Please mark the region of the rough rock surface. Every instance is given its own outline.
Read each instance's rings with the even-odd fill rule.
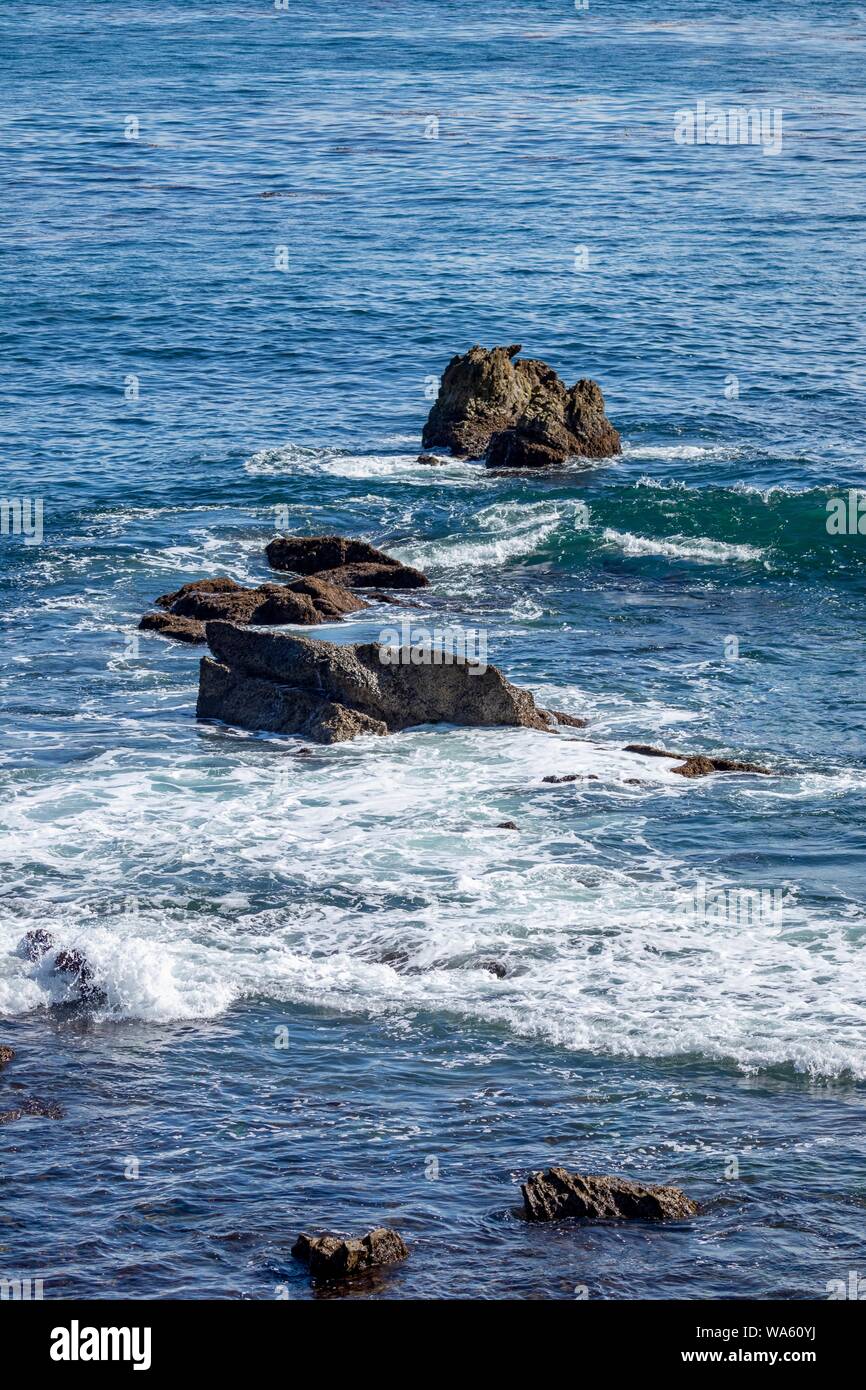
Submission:
[[[318,577],[305,577],[289,583],[267,583],[255,588],[247,588],[227,579],[195,581],[157,599],[158,611],[146,614],[139,624],[140,629],[153,631],[189,643],[202,643],[206,640],[204,624],[207,620],[221,618],[241,624],[276,625],[312,625],[337,619],[367,607],[364,602],[338,582]]]
[[[716,773],[750,773],[764,775],[772,775],[772,770],[758,764],[721,758],[710,758],[703,755],[686,755],[665,750],[649,745],[634,744],[626,746],[625,751],[652,757],[662,757],[682,760],[681,765],[670,770],[686,778],[696,778]]]
[[[480,668],[458,658],[451,665],[382,663],[377,643],[341,645],[285,633],[256,631],[221,621],[208,622],[206,632],[213,656],[202,660],[197,714],[199,718],[220,720],[246,728],[305,735],[323,743],[342,741],[363,732],[385,734],[415,725],[442,722],[473,726],[520,726],[550,731],[555,717],[537,707],[530,693],[512,685],[495,666]]]
[[[681,1219],[694,1215],[698,1209],[697,1204],[674,1186],[644,1186],[625,1179],[602,1176],[583,1176],[558,1167],[532,1174],[522,1188],[526,1217],[533,1221],[546,1221],[572,1217],[595,1219],[635,1219],[650,1220]]]
[[[312,575],[357,563],[372,563],[384,566],[399,566],[399,562],[366,542],[336,535],[300,536],[281,535],[273,538],[266,547],[266,555],[271,568],[303,575]]]
[[[0,1070],[15,1058],[15,1052],[13,1048],[5,1045],[0,1045]]]
[[[521,345],[488,349],[475,345],[468,353],[452,358],[443,375],[438,396],[431,409],[422,435],[423,448],[446,447],[459,457],[484,458],[490,467],[546,467],[563,463],[570,456],[601,458],[621,453],[620,437],[606,416],[603,395],[597,383],[584,378],[568,389],[553,369],[541,360],[525,359],[513,361]]]
[[[409,1249],[398,1233],[386,1228],[376,1228],[361,1238],[342,1238],[327,1234],[317,1237],[301,1234],[292,1249],[293,1256],[308,1264],[312,1275],[321,1278],[340,1278],[375,1267],[399,1262],[409,1255]]]
[[[330,583],[342,585],[348,588],[360,588],[367,589],[376,588],[411,589],[427,587],[430,582],[422,572],[410,566],[394,563],[387,565],[371,562],[360,562],[345,565],[335,569],[321,572],[317,577]]]
[[[26,1117],[42,1117],[56,1119],[62,1119],[65,1112],[60,1105],[34,1097],[29,1097],[20,1100],[16,1109],[0,1112],[0,1125],[4,1125]]]

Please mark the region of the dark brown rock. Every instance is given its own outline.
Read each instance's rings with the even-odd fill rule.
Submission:
[[[507,974],[506,967],[500,962],[493,960],[479,962],[479,968],[486,970],[497,978],[501,979],[506,978]]]
[[[546,711],[555,721],[559,725],[578,728],[583,728],[588,726],[589,720],[560,711]]]
[[[430,582],[422,572],[410,566],[395,563],[385,566],[375,563],[354,563],[329,571],[324,571],[317,577],[328,582],[343,585],[349,588],[360,588],[365,589],[376,588],[413,589],[427,587]]]
[[[375,643],[341,645],[280,632],[261,632],[219,621],[207,623],[207,637],[214,657],[202,660],[197,717],[220,720],[246,728],[301,734],[327,744],[365,733],[383,734],[421,724],[450,723],[469,726],[521,726],[550,731],[550,718],[536,706],[531,694],[509,683],[494,665],[481,668],[456,656],[450,663],[413,665],[381,660],[382,649]]]
[[[203,644],[206,640],[203,622],[163,611],[155,611],[143,615],[138,628],[143,631],[149,631],[189,644]]]
[[[650,745],[633,744],[626,746],[625,751],[652,757],[660,757],[683,760],[680,766],[674,768],[670,771],[687,778],[697,778],[716,773],[748,773],[772,776],[772,770],[758,764],[721,758],[712,758],[702,755],[687,755],[661,749]]]
[[[443,374],[437,399],[431,409],[422,436],[423,447],[447,446],[457,457],[484,458],[490,467],[547,467],[562,464],[569,456],[606,457],[622,452],[619,435],[606,417],[603,395],[597,383],[584,378],[569,389],[544,361],[530,359],[512,360],[521,349],[519,345],[486,349],[477,345],[466,354],[453,357]]]
[[[35,962],[41,959],[54,945],[54,939],[49,932],[43,929],[36,929],[27,932],[18,946],[18,952],[31,961]]]
[[[697,1213],[698,1205],[675,1186],[644,1186],[628,1180],[614,1177],[588,1176],[572,1173],[559,1167],[532,1174],[522,1188],[526,1217],[533,1221],[547,1221],[568,1218],[580,1218],[596,1220],[621,1219],[657,1220],[684,1219]]]
[[[357,563],[371,563],[383,566],[397,566],[399,562],[364,541],[333,535],[324,535],[308,537],[281,535],[273,538],[266,547],[267,561],[273,569],[292,572],[302,575],[312,575]]]
[[[519,830],[519,826],[514,821],[505,821],[497,824],[496,828],[516,831]]]
[[[13,1048],[5,1045],[0,1045],[0,1071],[13,1060],[15,1056],[15,1052]]]
[[[345,1277],[374,1267],[392,1264],[403,1260],[411,1253],[399,1233],[386,1228],[376,1228],[361,1238],[342,1238],[328,1234],[315,1237],[301,1234],[292,1249],[293,1256],[309,1265],[311,1275],[317,1278],[331,1279]]]
[[[164,595],[157,602],[163,605],[163,610],[145,615],[139,626],[182,641],[196,643],[205,642],[204,621],[222,619],[240,624],[269,625],[312,625],[337,619],[366,607],[365,602],[338,583],[316,577],[306,577],[290,583],[267,583],[255,588],[245,588],[230,581],[202,581],[186,585],[174,594]],[[164,606],[169,600],[172,604],[166,612]]]
[[[183,585],[180,589],[161,596],[154,601],[157,606],[169,610],[179,600],[191,593],[227,593],[242,590],[244,586],[227,577],[216,577],[193,581]]]
[[[447,464],[448,460],[443,456],[427,453],[422,453],[417,458],[416,462],[423,465],[435,466]]]

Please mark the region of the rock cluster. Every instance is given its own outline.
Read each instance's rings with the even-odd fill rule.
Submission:
[[[538,707],[530,693],[511,684],[494,665],[478,665],[457,656],[441,664],[415,664],[383,661],[378,643],[342,645],[286,633],[253,631],[224,621],[206,623],[207,639],[214,657],[202,658],[197,714],[200,719],[216,719],[245,728],[303,735],[323,744],[344,741],[363,733],[382,735],[420,724],[450,723],[469,726],[519,726],[550,731],[561,717]]]
[[[205,643],[204,625],[207,620],[221,618],[240,624],[275,625],[310,625],[333,621],[364,608],[366,604],[343,585],[323,578],[310,576],[288,583],[266,583],[256,588],[248,588],[226,578],[206,579],[186,584],[176,591],[156,599],[157,611],[144,615],[139,628],[190,643]]]
[[[313,537],[277,536],[266,546],[266,555],[271,568],[303,575],[314,575],[327,582],[353,588],[388,588],[411,589],[425,587],[430,583],[421,571],[405,565],[364,541],[330,535]]]
[[[543,1172],[533,1173],[522,1187],[526,1217],[532,1221],[550,1221],[564,1218],[666,1220],[686,1218],[697,1213],[698,1205],[675,1186],[644,1186],[625,1179],[603,1176],[587,1176],[570,1172],[558,1166]]]
[[[421,435],[424,448],[446,447],[459,457],[484,458],[489,467],[540,468],[560,465],[570,457],[606,458],[621,452],[620,436],[606,416],[604,399],[598,383],[584,378],[568,389],[554,370],[541,360],[527,359],[513,360],[521,349],[520,345],[488,349],[475,345],[468,353],[452,357],[442,377],[439,391]]]

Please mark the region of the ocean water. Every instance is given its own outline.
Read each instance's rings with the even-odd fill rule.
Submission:
[[[1,535],[0,1039],[19,1054],[0,1080],[0,1112],[30,1094],[62,1104],[63,1120],[30,1117],[2,1127],[0,1276],[44,1278],[46,1298],[812,1298],[865,1265],[864,686],[866,535],[828,533],[827,501],[864,485],[866,378],[863,301],[866,9],[857,3],[758,0],[742,12],[709,2],[509,0],[483,11],[449,0],[274,7],[263,0],[86,0],[74,10],[21,2],[3,12],[3,496],[42,502],[42,536]],[[428,571],[432,589],[319,631],[334,641],[369,640],[400,618],[483,629],[492,660],[542,701],[590,720],[565,734],[430,727],[325,749],[195,722],[198,652],[135,631],[155,596],[205,574],[261,583],[274,530],[358,534]],[[432,385],[451,356],[475,343],[520,343],[567,378],[596,377],[625,444],[622,457],[536,476],[494,474],[459,460],[434,470],[415,463]],[[529,1227],[519,1216],[521,1178],[549,1164],[680,1184],[702,1204],[698,1218],[671,1226]],[[394,1224],[414,1248],[407,1264],[339,1291],[315,1289],[289,1252],[300,1229],[360,1230]],[[783,149],[675,144],[673,113],[701,101],[782,111]],[[90,1009],[16,947],[37,926],[90,958],[106,1002]],[[623,747],[631,741],[758,760],[775,775],[687,780]]]

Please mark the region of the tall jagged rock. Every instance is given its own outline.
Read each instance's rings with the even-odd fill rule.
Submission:
[[[521,349],[519,345],[489,349],[476,345],[468,353],[453,357],[442,376],[438,397],[431,409],[421,438],[425,448],[446,447],[459,457],[484,458],[489,467],[546,467],[559,465],[572,456],[602,458],[621,453],[620,436],[606,416],[603,395],[597,383],[584,378],[569,389],[545,362],[532,359],[513,360]]]

